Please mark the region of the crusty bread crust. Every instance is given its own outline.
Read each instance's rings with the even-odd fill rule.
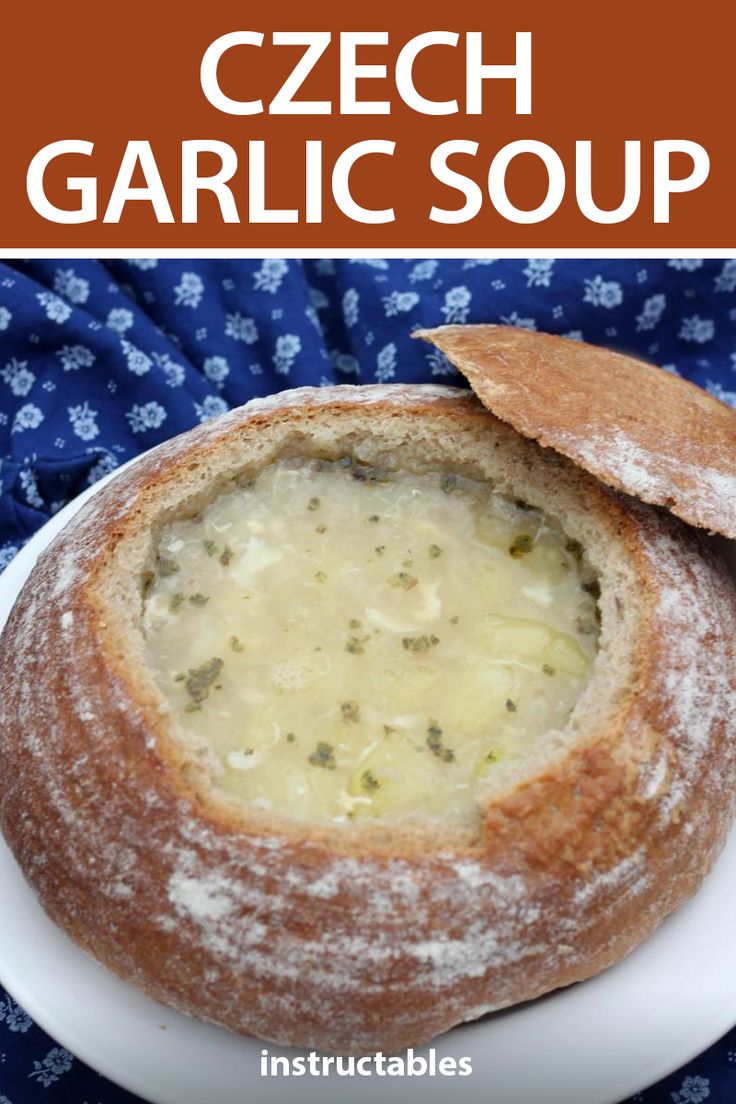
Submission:
[[[304,389],[252,403],[159,447],[112,482],[82,509],[38,561],[0,639],[0,826],[22,869],[50,916],[96,958],[158,1000],[241,1032],[284,1043],[344,1052],[390,1051],[421,1043],[455,1024],[590,976],[620,959],[699,886],[720,850],[733,817],[736,774],[736,600],[733,584],[702,538],[665,513],[627,500],[494,418],[468,393],[448,388],[398,386]],[[239,473],[252,473],[279,455],[343,456],[348,451],[366,460],[421,470],[434,466],[495,479],[498,488],[544,508],[584,545],[601,582],[602,637],[593,675],[564,733],[550,733],[522,769],[500,775],[481,796],[478,829],[472,835],[420,820],[388,825],[311,826],[227,800],[212,789],[199,749],[188,746],[144,663],[140,622],[142,594],[159,527],[172,516],[193,512]]]
[[[665,506],[688,523],[736,539],[736,411],[691,382],[648,363],[586,343],[512,327],[489,325],[448,325],[412,334],[435,344],[464,375],[487,408],[524,435],[553,448],[612,487],[648,503]]]

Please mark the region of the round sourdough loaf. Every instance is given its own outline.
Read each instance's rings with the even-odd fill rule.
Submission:
[[[120,976],[181,1011],[269,1040],[339,1052],[391,1051],[419,1044],[458,1023],[588,977],[619,960],[697,889],[724,842],[733,814],[736,773],[736,602],[733,585],[705,538],[665,512],[627,498],[495,418],[469,392],[444,387],[399,385],[303,389],[252,402],[155,449],[96,494],[40,558],[17,602],[0,641],[0,809],[3,834],[49,915],[84,948]],[[540,507],[583,547],[600,583],[601,637],[592,675],[564,731],[545,733],[525,759],[499,768],[479,789],[475,827],[421,817],[340,825],[304,823],[224,796],[188,744],[146,665],[140,611],[160,529],[170,519],[196,515],[216,494],[282,456],[338,458],[350,454],[365,463],[412,471],[445,470],[493,482],[498,491]]]

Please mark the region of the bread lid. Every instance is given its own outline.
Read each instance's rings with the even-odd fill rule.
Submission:
[[[466,378],[486,408],[521,434],[561,453],[608,485],[651,504],[662,506],[692,525],[736,539],[736,411],[692,383],[641,360],[571,339],[504,326],[490,325],[447,325],[413,334],[435,345]]]

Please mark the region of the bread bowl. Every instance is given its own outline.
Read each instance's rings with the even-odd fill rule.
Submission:
[[[2,831],[49,914],[97,959],[157,999],[241,1032],[280,1042],[356,1054],[419,1044],[452,1025],[592,975],[637,945],[675,907],[693,893],[714,861],[732,819],[735,612],[733,585],[704,538],[668,514],[628,499],[491,415],[466,391],[416,386],[307,389],[255,402],[160,447],[105,488],[44,554],[14,609],[1,641]],[[406,711],[406,683],[430,657],[438,665],[449,632],[460,633],[460,657],[478,647],[475,623],[510,618],[493,592],[490,609],[477,576],[467,576],[468,561],[446,568],[444,557],[463,554],[446,513],[442,541],[422,538],[421,572],[404,564],[406,493],[476,518],[477,494],[493,498],[509,525],[502,564],[569,595],[576,572],[586,613],[600,609],[600,639],[592,650],[590,616],[582,633],[564,632],[591,661],[564,688],[566,722],[524,744],[513,734],[545,671],[555,636],[528,644],[522,658],[533,670],[521,688],[527,697],[507,697],[507,685],[493,686],[512,728],[481,776],[465,773],[467,741],[449,741],[446,727],[425,708],[425,690],[415,711],[423,728],[412,730],[420,806],[407,807],[405,792],[370,809],[389,786],[391,765],[361,763],[355,732],[376,705]],[[201,725],[220,695],[237,696],[225,675],[237,666],[237,685],[247,682],[249,636],[231,632],[228,592],[213,591],[244,558],[230,538],[212,535],[228,495],[252,521],[281,475],[302,507],[296,559],[305,563],[309,530],[338,525],[349,501],[361,511],[354,549],[376,553],[374,513],[362,512],[363,493],[397,519],[385,543],[397,560],[381,577],[388,606],[354,631],[363,652],[351,650],[352,620],[367,620],[346,609],[336,638],[317,564],[308,579],[316,602],[297,647],[321,640],[321,607],[335,667],[334,716],[327,718],[339,740],[283,727],[273,748],[216,746]],[[277,782],[299,752],[309,776],[330,784],[315,803],[295,804],[294,789],[242,789],[271,758]],[[460,620],[443,609],[441,632],[422,586],[442,586],[465,571],[468,586]],[[364,662],[379,627],[394,641],[380,669],[399,678],[363,687],[350,661]],[[183,590],[166,591],[190,570],[189,560],[171,570],[171,544],[203,526],[193,568],[208,572],[206,595],[189,576]],[[155,642],[155,604],[185,593],[172,616],[188,615],[165,639]],[[222,654],[189,660],[191,645],[223,623]],[[519,657],[496,623],[482,643],[494,660]],[[453,705],[453,681],[464,676],[457,650],[433,705]],[[253,647],[249,662],[259,665],[268,646],[267,620],[247,615],[263,638]],[[264,571],[275,570],[274,602],[282,603],[283,560],[268,566],[268,549],[258,551]],[[545,526],[544,564],[518,539]],[[548,549],[568,560],[563,582],[549,583]],[[333,480],[341,508],[324,522],[324,489]],[[170,685],[165,673],[177,632],[184,644]],[[426,619],[392,622],[399,601]],[[428,812],[420,807],[439,788],[445,796]],[[458,786],[442,789],[444,774],[460,772]],[[458,788],[471,786],[471,802],[456,802]],[[335,790],[363,800],[340,805]],[[236,580],[238,603],[251,581]]]

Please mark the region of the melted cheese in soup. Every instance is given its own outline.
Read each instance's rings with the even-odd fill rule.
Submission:
[[[196,517],[169,523],[158,539],[156,572],[144,595],[143,622],[148,659],[158,683],[184,729],[209,747],[217,765],[215,784],[229,795],[303,820],[344,822],[365,817],[390,819],[412,814],[468,819],[474,815],[477,783],[501,762],[525,755],[542,732],[563,727],[588,679],[597,644],[597,585],[576,542],[571,541],[538,510],[495,494],[490,485],[448,473],[382,472],[346,460],[334,462],[282,460],[265,469],[255,480],[220,495]]]

